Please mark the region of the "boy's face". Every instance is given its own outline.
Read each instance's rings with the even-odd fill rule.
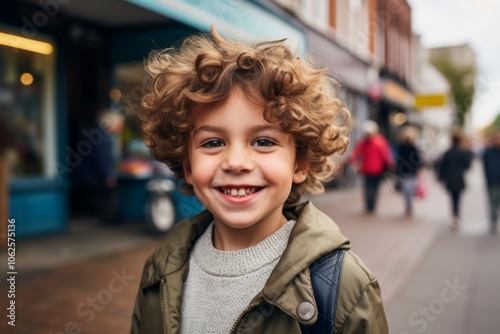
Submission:
[[[293,183],[302,183],[307,175],[307,168],[301,168],[296,161],[296,149],[291,135],[282,132],[280,128],[264,119],[262,109],[248,102],[244,95],[239,89],[235,89],[224,104],[198,112],[194,124],[194,129],[189,139],[189,161],[184,162],[185,179],[194,189],[196,195],[200,201],[214,216],[216,224],[224,224],[224,228],[237,229],[262,226],[265,230],[277,228],[283,223],[282,208],[290,192]]]

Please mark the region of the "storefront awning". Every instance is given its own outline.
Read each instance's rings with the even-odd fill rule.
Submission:
[[[305,53],[306,47],[305,39],[301,31],[261,8],[247,1],[235,0],[214,0],[210,1],[202,0],[124,0],[130,3],[156,13],[183,23],[189,26],[206,31],[210,30],[211,25],[215,25],[217,29],[223,36],[225,32],[231,33],[235,32],[244,38],[263,40],[273,40],[286,38],[289,45],[300,54]]]
[[[414,106],[414,97],[413,93],[398,83],[390,79],[386,78],[382,80],[382,95],[384,99],[388,102],[392,103],[404,109],[412,109]]]

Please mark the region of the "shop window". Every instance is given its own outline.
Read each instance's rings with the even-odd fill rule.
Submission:
[[[117,65],[114,69],[114,79],[115,83],[114,87],[110,92],[110,98],[112,102],[112,109],[120,113],[125,116],[125,120],[124,129],[120,139],[121,139],[119,158],[123,159],[134,158],[150,158],[149,148],[144,143],[142,139],[135,114],[135,112],[140,105],[141,99],[145,92],[149,78],[141,61],[136,63],[129,63]]]
[[[54,59],[52,44],[25,38],[0,30],[0,120],[10,128],[13,138],[13,145],[8,148],[5,157],[11,178],[38,177],[44,177],[51,176],[53,163],[55,159],[54,99],[53,97],[54,91],[53,83],[54,69],[53,63]]]

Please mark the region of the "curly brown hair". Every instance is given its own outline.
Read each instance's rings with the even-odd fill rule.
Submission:
[[[183,162],[188,156],[188,140],[193,129],[193,120],[195,111],[225,102],[236,86],[252,101],[262,106],[264,119],[278,125],[295,140],[297,162],[308,166],[308,177],[300,184],[294,184],[286,204],[296,203],[304,192],[319,193],[325,190],[321,182],[331,177],[337,167],[331,158],[334,153],[343,154],[347,148],[350,128],[350,113],[336,97],[339,84],[326,74],[327,70],[321,68],[307,57],[296,57],[283,40],[263,42],[252,45],[233,42],[222,38],[212,26],[211,35],[204,34],[186,38],[179,49],[173,48],[152,52],[146,64],[146,68],[152,79],[147,93],[143,96],[138,116],[145,142],[159,161],[166,163],[178,178],[184,178]],[[184,182],[180,188],[192,195],[193,187]]]

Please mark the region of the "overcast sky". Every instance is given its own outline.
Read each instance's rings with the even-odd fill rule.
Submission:
[[[476,95],[473,110],[473,119],[475,126],[483,126],[490,123],[500,111],[500,0],[409,0],[412,10],[413,30],[422,36],[422,44],[426,47],[448,46],[468,42],[476,53],[479,72],[476,83]]]

